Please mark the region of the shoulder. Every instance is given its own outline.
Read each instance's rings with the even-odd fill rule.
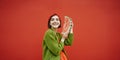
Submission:
[[[45,35],[54,35],[55,32],[50,29],[48,29],[45,33]]]

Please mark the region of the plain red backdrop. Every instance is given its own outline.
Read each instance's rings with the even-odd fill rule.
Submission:
[[[53,14],[54,13],[58,13],[62,19],[62,23],[64,21],[64,17],[65,15],[69,16],[73,19],[74,25],[74,41],[72,46],[70,47],[65,47],[69,56],[69,59],[72,60],[120,60],[120,1],[118,0],[0,0],[0,60],[42,60],[42,43],[44,34],[47,29],[47,24],[49,16]]]

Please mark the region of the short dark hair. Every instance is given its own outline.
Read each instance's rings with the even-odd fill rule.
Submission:
[[[60,24],[58,28],[62,27],[61,26],[61,20],[59,15],[55,13],[56,14],[54,14],[49,17],[48,24],[48,28],[51,28],[50,22],[52,17],[56,15],[57,16],[59,17]]]

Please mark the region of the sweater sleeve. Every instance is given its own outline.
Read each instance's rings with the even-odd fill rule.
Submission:
[[[57,41],[56,36],[53,31],[49,31],[47,32],[46,33],[44,39],[47,46],[50,51],[55,55],[59,55],[61,51],[64,47],[64,42],[58,42],[58,39]]]
[[[73,42],[73,33],[69,33],[68,36],[69,37],[65,39],[64,44],[68,46],[71,46]]]
[[[73,33],[69,33],[68,36],[69,37],[65,39],[64,44],[67,46],[71,46],[72,45],[74,36]],[[62,37],[63,36],[59,33],[58,32],[59,36],[60,40]]]

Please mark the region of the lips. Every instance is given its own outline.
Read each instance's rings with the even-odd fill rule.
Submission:
[[[59,25],[59,23],[55,22],[53,22],[52,25]]]

